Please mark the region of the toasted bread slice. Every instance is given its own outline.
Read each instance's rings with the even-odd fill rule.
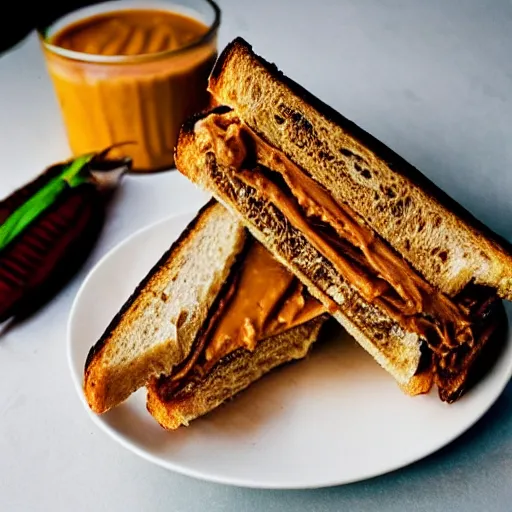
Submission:
[[[229,106],[255,133],[284,154],[330,192],[336,201],[347,204],[377,233],[400,254],[430,283],[449,296],[454,296],[469,283],[495,288],[501,298],[512,299],[512,247],[491,231],[412,166],[380,142],[281,73],[276,67],[253,53],[251,46],[241,38],[236,38],[221,54],[209,80],[209,89],[218,103]]]
[[[424,361],[423,340],[414,332],[407,332],[384,312],[364,300],[351,284],[333,267],[332,263],[319,253],[307,240],[303,234],[288,223],[279,210],[271,203],[266,202],[260,191],[246,185],[237,176],[237,172],[218,163],[213,152],[204,152],[200,141],[196,139],[194,129],[196,122],[208,114],[196,115],[183,126],[177,146],[175,160],[179,170],[194,182],[209,191],[241,221],[247,226],[253,236],[265,246],[275,258],[299,278],[308,288],[311,294],[323,304],[345,328],[397,381],[405,392],[416,394],[427,392],[432,386],[433,377],[428,368],[429,361]]]
[[[223,51],[210,77],[209,88],[220,106],[214,120],[200,121],[206,115],[199,115],[184,125],[176,151],[178,169],[212,194],[243,221],[254,236],[282,263],[289,268],[398,382],[409,393],[426,391],[435,379],[442,400],[453,401],[466,389],[468,377],[493,329],[492,312],[501,306],[495,297],[512,298],[512,254],[510,245],[480,223],[414,168],[389,149],[286,77],[272,64],[255,55],[248,43],[238,38]],[[287,217],[294,208],[278,197],[285,192],[271,171],[273,165],[281,166],[283,159],[298,167],[319,191],[325,190],[367,232],[373,232],[396,254],[400,255],[432,289],[458,301],[473,294],[471,341],[453,346],[449,337],[439,347],[435,339],[422,340],[414,326],[388,313],[364,300],[343,274],[315,249],[298,227],[301,223]],[[237,172],[243,165],[248,172]]]
[[[321,327],[328,315],[323,315],[282,333],[260,341],[252,352],[242,347],[221,359],[205,377],[199,380],[191,380],[178,391],[169,395],[165,392],[166,378],[153,378],[148,386],[147,403],[148,410],[165,429],[173,430],[209,412],[228,400],[273,369],[291,361],[304,358],[307,354],[313,342],[317,340]]]
[[[495,329],[504,319],[495,313],[501,302],[492,291],[471,288],[458,298],[462,307],[471,309],[472,338],[468,346],[451,343],[451,339],[441,346],[437,345],[435,336],[424,340],[429,331],[417,331],[412,324],[402,323],[376,304],[371,303],[361,295],[348,276],[339,271],[331,261],[311,243],[304,232],[285,216],[280,204],[268,199],[265,186],[255,186],[243,179],[247,172],[255,174],[268,172],[258,166],[240,171],[225,162],[231,162],[234,155],[241,155],[246,165],[253,165],[238,142],[239,138],[230,135],[232,113],[217,109],[208,121],[209,114],[198,115],[183,127],[176,152],[176,162],[181,172],[210,192],[239,218],[274,257],[299,278],[347,330],[386,370],[390,372],[407,393],[416,394],[428,391],[434,381],[437,385],[441,399],[448,402],[458,399],[467,388],[471,367],[476,364],[483,347],[489,340]],[[226,130],[225,142],[212,146],[212,138],[204,132],[205,121],[209,127],[212,119]]]
[[[148,274],[110,324],[101,338],[89,353],[85,367],[84,392],[91,409],[98,413],[103,413],[123,401],[133,392],[147,383],[152,376],[167,374],[189,354],[193,343],[203,325],[218,294],[246,240],[246,232],[243,226],[218,203],[211,201],[200,212],[194,220]]]

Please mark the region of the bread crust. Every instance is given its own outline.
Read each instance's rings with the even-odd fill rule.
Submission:
[[[127,312],[133,305],[136,300],[150,281],[162,268],[172,255],[185,245],[191,233],[193,233],[202,216],[208,213],[215,204],[215,200],[212,199],[199,210],[198,214],[188,226],[184,230],[179,237],[159,259],[135,289],[116,315],[114,316],[101,337],[90,349],[85,362],[85,372],[97,361],[109,338],[112,334],[116,327]]]
[[[244,122],[261,137],[309,173],[312,178],[329,190],[338,202],[344,201],[433,285],[452,297],[471,282],[494,288],[502,298],[512,299],[512,246],[482,223],[410,164],[385,145],[337,112],[280,72],[275,65],[254,54],[250,45],[241,38],[236,38],[221,54],[210,77],[209,89],[218,101],[233,108]]]
[[[238,177],[238,170],[223,165],[217,161],[215,153],[202,146],[201,138],[195,139],[194,125],[208,114],[204,113],[196,116],[182,128],[176,151],[176,162],[179,170],[200,186],[209,191],[247,227],[253,236],[257,239],[287,268],[296,275],[358,342],[394,377],[405,392],[412,395],[428,392],[435,379],[441,398],[449,402],[459,397],[467,387],[467,380],[472,366],[476,363],[486,339],[478,335],[471,353],[466,357],[467,366],[453,368],[448,372],[435,376],[431,350],[425,350],[426,344],[415,332],[407,332],[384,312],[362,299],[355,289],[333,268],[331,263],[312,247],[302,233],[289,223],[276,206],[266,200],[259,190],[250,187]],[[497,318],[496,323],[503,322],[502,318]],[[333,301],[337,307],[333,308]]]
[[[245,228],[238,223],[215,201],[211,200],[202,209],[181,235],[163,255],[137,287],[108,326],[99,340],[91,349],[86,360],[84,374],[84,394],[92,410],[100,414],[120,403],[138,388],[144,386],[151,376],[170,373],[172,367],[180,363],[188,354],[194,340],[206,319],[209,310],[238,255],[242,250],[246,240]],[[181,270],[189,250],[201,247],[201,237],[206,236],[205,243],[209,244],[208,228],[223,228],[218,250],[224,244],[223,252],[214,254],[219,258],[217,266],[208,261],[198,283],[193,281],[196,276],[184,276]],[[163,317],[170,314],[167,325],[162,325],[164,318],[145,318],[149,307],[156,304]],[[169,301],[170,295],[184,293],[188,291],[195,294],[186,301],[182,295],[177,301]],[[174,303],[179,310],[168,311]],[[143,344],[148,340],[152,341],[148,347]],[[201,259],[196,253],[192,258]],[[190,278],[190,284],[185,283]]]
[[[311,294],[323,304],[343,326],[398,382],[409,393],[427,392],[432,384],[432,376],[429,372],[418,375],[423,359],[422,346],[424,342],[416,333],[407,332],[384,312],[369,304],[359,294],[334,268],[331,263],[309,244],[302,233],[289,224],[277,208],[265,201],[260,192],[246,185],[237,178],[235,172],[218,164],[213,153],[203,153],[196,144],[193,123],[188,123],[182,128],[176,150],[175,160],[178,169],[190,179],[207,190],[247,227],[253,236],[267,248],[279,262],[297,276],[308,288]],[[207,114],[194,116],[196,122]],[[333,301],[342,307],[333,307]],[[300,258],[295,257],[298,253],[302,253]]]
[[[147,386],[147,409],[164,429],[173,430],[209,412],[230,399],[274,368],[306,356],[311,346],[318,338],[320,329],[328,317],[326,314],[285,332],[261,341],[252,352],[244,348],[240,348],[221,359],[203,379],[189,382],[170,399],[166,400],[160,392],[157,380],[153,378]]]

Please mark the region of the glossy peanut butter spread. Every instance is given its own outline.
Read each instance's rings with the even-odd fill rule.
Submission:
[[[187,359],[171,376],[171,381],[177,384],[191,373],[195,375],[205,375],[218,361],[241,347],[253,352],[259,341],[278,334],[305,323],[323,313],[324,309],[320,302],[309,295],[302,285],[292,274],[273,258],[270,254],[260,243],[253,241],[244,258],[241,265],[230,278],[209,320],[207,328]]]
[[[470,299],[471,307],[462,307],[453,299],[436,290],[427,282],[399,255],[383,240],[376,235],[348,205],[336,203],[326,190],[281,153],[267,143],[239,120],[233,111],[226,114],[212,114],[196,124],[195,133],[199,142],[213,150],[219,163],[236,171],[236,176],[247,185],[258,190],[263,197],[275,205],[288,220],[357,290],[364,299],[382,309],[402,327],[425,338],[433,352],[439,356],[439,363],[441,367],[454,362],[443,359],[452,349],[465,345],[471,347],[475,342],[469,310],[479,301]],[[253,153],[251,165],[244,165],[248,155],[248,146]],[[277,172],[280,180],[274,179]],[[257,166],[265,166],[267,171]]]
[[[319,315],[323,310],[319,302],[309,296],[305,298],[303,285],[284,267],[273,258],[261,244],[255,241],[246,257],[238,282],[233,284],[235,290],[228,307],[219,320],[206,351],[206,361],[216,361],[228,353],[242,347],[253,351],[258,340],[274,335],[306,322]]]

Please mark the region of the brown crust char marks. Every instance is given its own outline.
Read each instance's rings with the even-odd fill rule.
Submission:
[[[246,241],[246,232],[242,224],[218,203],[212,201],[198,213],[185,229],[180,238],[166,253],[167,261],[160,259],[144,277],[115,318],[106,329],[87,361],[83,383],[84,394],[91,409],[97,413],[103,413],[123,402],[140,387],[145,386],[151,377],[169,373],[187,357],[216,297],[230,273],[231,267]]]
[[[206,156],[206,165],[212,181],[221,192],[220,196],[227,199],[229,204],[235,204],[245,218],[256,227],[257,231],[252,233],[257,238],[267,247],[276,258],[295,267],[294,274],[298,271],[322,291],[323,296],[316,297],[325,304],[326,296],[331,300],[343,305],[343,312],[357,328],[376,344],[383,353],[387,353],[395,360],[397,356],[405,360],[395,361],[399,366],[410,364],[415,359],[416,369],[419,363],[421,342],[418,338],[416,347],[409,347],[409,350],[399,350],[406,334],[400,326],[377,308],[367,303],[319,252],[309,245],[302,233],[295,229],[275,206],[261,199],[256,191],[237,178],[236,174],[225,169],[218,170],[214,154],[209,152]],[[280,234],[279,241],[269,248],[269,241],[276,232]],[[268,235],[268,239],[262,239],[261,234]]]
[[[113,318],[102,336],[98,341],[90,350],[86,359],[85,365],[86,379],[87,377],[87,371],[94,359],[98,356],[108,340],[110,336],[124,315],[134,302],[151,279],[161,268],[173,253],[184,244],[186,240],[193,231],[205,212],[206,212],[216,205],[216,201],[212,199],[202,207],[195,218],[187,227],[180,236],[161,257],[148,273],[145,278],[141,281],[132,294],[119,311]]]
[[[171,395],[179,384],[181,383],[173,377],[186,369],[190,370],[191,363],[194,364],[200,359],[206,348],[208,340],[220,317],[229,305],[230,298],[229,291],[234,289],[240,276],[240,270],[243,265],[248,251],[251,245],[250,239],[247,239],[242,250],[236,257],[229,274],[210,309],[207,318],[201,327],[195,339],[190,352],[187,358],[174,368],[171,377],[164,375],[160,376],[155,382],[155,387],[163,400],[167,400],[169,395]],[[187,375],[183,377],[186,379]]]
[[[308,243],[301,233],[294,227],[273,204],[256,198],[257,191],[249,192],[250,187],[238,178],[237,174],[226,170],[219,171],[213,155],[207,155],[210,176],[230,202],[243,209],[240,197],[249,197],[249,204],[243,212],[264,233],[286,233],[287,238],[281,240],[281,246],[277,245],[272,248],[288,262],[293,263],[326,294],[338,276],[338,291],[343,297],[344,313],[372,340],[392,339],[397,325],[386,316],[380,315],[378,308],[367,303],[348,284],[341,281],[334,267],[315,250],[311,249],[315,254],[302,261],[296,255],[303,254]],[[466,391],[468,375],[473,374],[472,368],[479,357],[482,350],[491,335],[487,330],[498,326],[499,317],[495,312],[503,306],[491,289],[471,292],[468,288],[465,292],[468,299],[475,297],[475,306],[479,305],[485,310],[470,313],[470,317],[475,321],[474,343],[469,346],[464,345],[453,347],[441,357],[425,347],[428,343],[420,345],[419,350],[421,354],[417,375],[425,370],[426,360],[431,363],[430,369],[433,373],[441,401],[452,402],[456,400]],[[320,261],[318,267],[304,266],[304,261]],[[334,293],[331,297],[339,302],[339,298]],[[258,215],[251,215],[251,212],[259,211]],[[379,348],[384,351],[389,347],[383,346]],[[430,356],[425,356],[425,351],[431,352]],[[486,301],[478,297],[489,297]],[[370,309],[373,314],[367,314]]]
[[[380,158],[385,161],[394,171],[405,176],[427,190],[443,204],[487,236],[505,247],[508,251],[512,252],[512,244],[491,230],[474,216],[459,203],[441,189],[416,168],[382,142],[315,96],[299,84],[288,77],[275,64],[268,61],[253,52],[252,46],[240,36],[229,43],[219,57],[214,68],[211,73],[209,81],[213,90],[217,81],[222,74],[224,68],[234,52],[238,51],[250,55],[265,67],[276,79],[281,81],[294,93],[317,110],[329,120],[343,128]],[[306,128],[307,119],[296,119],[297,124]]]
[[[252,352],[243,348],[238,349],[220,360],[206,375],[189,381],[165,401],[160,395],[155,385],[157,379],[152,379],[148,385],[147,408],[163,428],[173,430],[211,411],[233,397],[273,369],[306,356],[312,343],[319,337],[319,332],[327,317],[323,315],[285,332],[261,341]]]
[[[346,202],[370,224],[372,228],[400,253],[430,282],[448,295],[457,295],[472,279],[476,284],[495,287],[501,297],[512,299],[512,245],[492,231],[416,169],[384,144],[315,97],[299,85],[288,78],[273,65],[253,53],[250,45],[238,37],[222,52],[210,77],[209,89],[217,100],[235,109],[240,118],[261,137],[283,153],[328,189],[336,200]],[[439,256],[432,257],[437,249]]]
[[[283,241],[288,242],[289,226],[283,218],[275,215],[267,202],[261,200],[257,191],[241,184],[233,171],[221,165],[217,166],[215,154],[202,151],[196,159],[192,148],[195,142],[193,125],[182,130],[178,151],[181,161],[177,161],[179,169],[191,179],[209,190],[250,228],[253,235],[261,241],[285,266],[297,268],[297,260],[293,258],[295,250],[302,249],[304,245],[293,246],[293,243],[298,243],[297,239],[292,240],[291,249],[286,253],[288,246],[279,248],[276,244]],[[443,393],[443,399],[447,401],[458,398],[467,386],[467,375],[474,372],[472,368],[485,363],[478,354],[481,345],[485,345],[485,337],[477,341],[475,355],[459,373],[461,380],[457,383],[452,376],[439,372],[437,379],[439,391]],[[301,280],[314,291],[316,282],[309,277],[315,273],[298,272],[294,271]],[[397,377],[395,360],[388,367],[399,383],[409,389],[408,382]],[[378,354],[372,353],[356,333],[351,332],[348,326],[340,320],[362,345],[384,366]],[[361,304],[361,325],[367,326],[368,311],[364,309],[369,305]],[[424,364],[430,359],[423,353],[421,367],[416,369],[416,375],[425,374]],[[270,216],[270,221],[263,219],[263,225],[258,223],[259,216]],[[329,292],[331,297],[335,298],[336,286],[331,286]],[[344,315],[346,302],[343,297],[342,302],[338,301]],[[400,353],[404,348],[398,342],[394,349]],[[369,338],[379,346],[378,339],[370,333]],[[415,342],[419,352],[420,341],[416,338]],[[386,335],[380,337],[387,343]],[[328,283],[327,275],[322,278]],[[266,224],[273,227],[266,230]],[[322,300],[317,291],[317,298]],[[194,148],[196,155],[198,145]],[[346,315],[348,319],[352,320],[350,316]],[[355,321],[355,326],[359,327]]]

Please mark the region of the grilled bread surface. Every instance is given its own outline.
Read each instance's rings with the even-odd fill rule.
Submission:
[[[416,333],[406,331],[385,313],[362,298],[355,288],[336,271],[332,264],[309,243],[301,232],[293,227],[275,206],[264,199],[259,190],[248,186],[238,179],[236,171],[218,164],[213,153],[203,151],[194,134],[195,122],[200,120],[201,116],[197,116],[182,128],[177,148],[175,160],[179,170],[194,182],[209,191],[235,216],[247,226],[253,236],[266,246],[275,258],[293,273],[306,285],[313,296],[321,301],[324,305],[356,340],[387,370],[391,373],[405,391],[416,394],[428,391],[432,383],[432,375],[428,372],[421,372],[423,342]],[[333,301],[342,307],[333,307]]]
[[[273,369],[286,363],[305,357],[311,345],[317,338],[321,327],[328,316],[322,315],[306,323],[259,342],[253,352],[244,348],[240,348],[221,359],[204,378],[190,382],[170,396],[165,396],[165,379],[152,379],[148,386],[147,409],[164,428],[172,430],[184,425],[188,425],[190,421],[209,412],[228,400]]]
[[[209,81],[209,89],[218,103],[231,107],[252,130],[308,173],[315,181],[327,189],[338,203],[346,203],[361,216],[358,220],[368,225],[409,262],[424,278],[441,291],[452,297],[470,282],[494,288],[502,298],[512,299],[512,247],[481,223],[416,169],[383,144],[281,73],[274,65],[254,54],[250,45],[238,37],[221,53]]]
[[[195,339],[206,320],[209,311],[246,240],[246,232],[243,226],[218,203],[211,201],[201,211],[179,238],[150,271],[112,321],[99,341],[91,349],[85,365],[84,392],[91,409],[98,413],[103,413],[126,399],[132,393],[147,383],[152,376],[167,374],[188,355]]]
[[[408,262],[412,268],[436,289],[452,298],[470,286],[494,290],[503,298],[512,298],[512,258],[509,244],[478,221],[413,167],[385,146],[283,75],[274,65],[255,55],[247,43],[239,38],[229,45],[220,56],[209,80],[209,88],[219,105],[214,112],[224,114],[232,110],[252,132],[299,167],[338,202],[355,212],[357,222],[371,229]],[[467,375],[489,337],[485,331],[477,335],[471,354],[465,356],[466,367],[458,367],[434,376],[425,341],[416,332],[408,332],[379,308],[368,303],[340,273],[306,239],[261,192],[239,177],[237,171],[216,154],[216,146],[208,146],[207,139],[196,136],[195,127],[208,113],[193,117],[183,126],[176,152],[176,161],[179,170],[222,202],[280,262],[293,272],[377,361],[392,374],[404,390],[413,395],[429,390],[435,377],[442,397],[449,402],[466,390]],[[501,323],[504,317],[493,315]]]

